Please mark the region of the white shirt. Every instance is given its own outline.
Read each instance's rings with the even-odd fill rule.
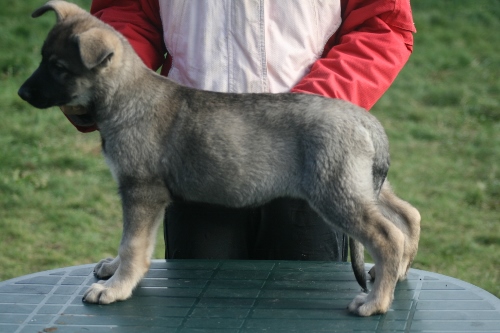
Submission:
[[[168,76],[181,84],[200,89],[225,92],[270,92],[274,93],[289,91],[309,70],[312,64],[321,56],[325,44],[341,24],[341,13],[340,0],[159,0],[164,34],[164,41],[168,52],[172,57],[172,66]]]

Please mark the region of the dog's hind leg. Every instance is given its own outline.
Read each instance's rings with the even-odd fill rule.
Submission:
[[[383,185],[381,192],[379,196],[378,205],[383,215],[398,227],[403,233],[405,237],[405,247],[399,273],[399,279],[404,280],[413,261],[417,253],[420,234],[420,222],[421,218],[417,209],[407,202],[396,196],[392,190],[387,180],[386,180]],[[369,273],[372,279],[376,277],[375,268],[372,268]]]
[[[83,297],[83,302],[106,304],[127,299],[131,296],[132,292],[149,268],[156,239],[155,235],[164,215],[164,211],[169,198],[167,190],[159,186],[144,186],[138,187],[131,186],[120,189],[122,200],[124,218],[123,233],[118,255],[114,260],[104,259],[98,264],[94,271],[97,277],[104,278],[111,276],[108,280],[92,284]]]
[[[361,293],[347,306],[351,312],[362,316],[369,316],[375,314],[387,312],[392,302],[400,268],[400,263],[403,255],[405,238],[403,234],[391,221],[384,217],[374,202],[366,199],[360,200],[354,199],[345,192],[341,195],[339,192],[335,197],[341,197],[347,200],[322,200],[322,204],[313,205],[324,218],[364,245],[375,262],[377,278],[369,294]]]
[[[363,243],[375,262],[375,269],[377,277],[371,291],[367,294],[362,293],[355,298],[350,304],[348,308],[352,312],[362,316],[369,316],[374,314],[387,312],[392,302],[394,295],[394,291],[398,278],[400,269],[400,265],[403,255],[405,238],[402,232],[390,221],[382,215],[375,205],[371,204],[365,205],[362,223],[354,223],[349,231],[353,237]]]
[[[377,206],[373,202],[367,203],[356,203],[357,209],[361,209],[362,214],[349,214],[355,218],[348,223],[340,223],[344,231],[363,244],[371,255],[375,263],[377,277],[371,291],[367,294],[363,292],[359,295],[349,304],[348,309],[353,313],[363,316],[369,316],[375,314],[387,312],[392,302],[394,295],[394,291],[397,281],[404,249],[405,238],[402,232],[390,221],[382,215]]]

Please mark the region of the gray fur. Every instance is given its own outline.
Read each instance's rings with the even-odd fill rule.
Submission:
[[[196,90],[178,85],[146,68],[125,39],[111,28],[75,6],[62,1],[52,1],[35,12],[37,17],[49,9],[57,12],[58,22],[45,43],[46,56],[58,58],[79,74],[75,77],[61,76],[67,83],[63,95],[70,99],[64,104],[84,106],[97,123],[102,137],[104,154],[118,183],[123,205],[124,229],[118,257],[101,261],[95,268],[96,276],[110,279],[91,286],[84,296],[86,302],[105,304],[130,297],[133,289],[148,269],[156,232],[165,208],[174,196],[188,200],[238,207],[259,205],[278,197],[304,198],[333,227],[341,230],[357,241],[351,244],[359,255],[363,243],[374,257],[377,277],[372,292],[357,297],[349,306],[350,311],[363,316],[386,312],[390,305],[397,279],[404,276],[416,252],[420,218],[417,210],[394,195],[385,179],[389,168],[389,149],[386,134],[377,119],[365,110],[345,101],[304,94],[228,94]],[[20,95],[34,105],[56,105],[61,98],[46,103],[36,102],[36,82],[43,71],[39,68],[20,90]],[[364,279],[363,258],[357,255],[352,268]],[[64,53],[61,45],[67,45]]]

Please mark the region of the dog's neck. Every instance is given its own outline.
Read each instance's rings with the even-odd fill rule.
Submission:
[[[122,71],[112,71],[116,77],[113,85],[109,85],[110,79],[101,85],[97,85],[95,97],[88,106],[89,114],[97,124],[101,132],[106,130],[111,123],[114,129],[118,126],[129,127],[134,127],[144,123],[154,122],[153,117],[171,118],[175,111],[170,107],[171,103],[171,97],[179,85],[167,78],[161,76],[148,68],[140,61],[135,60],[130,62],[134,66],[122,66],[130,69],[126,72]],[[160,96],[153,99],[149,96]]]

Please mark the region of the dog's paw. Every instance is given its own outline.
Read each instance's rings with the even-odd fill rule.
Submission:
[[[359,308],[366,303],[366,300],[368,296],[369,295],[365,293],[361,293],[353,299],[353,301],[348,305],[348,309],[351,313],[361,315],[363,315],[359,313]]]
[[[370,300],[369,294],[362,293],[357,296],[354,299],[349,305],[348,308],[351,313],[361,316],[370,316],[376,314],[382,314],[387,312],[389,305],[383,306],[378,302],[374,300]]]
[[[115,257],[117,258],[107,258],[100,261],[99,262],[94,268],[94,274],[97,278],[102,279],[107,279],[114,275],[114,274],[118,268],[120,261],[119,257]]]
[[[100,281],[97,283],[92,284],[83,296],[82,301],[87,303],[102,304],[109,304],[118,301],[122,301],[127,299],[132,295],[132,290],[126,290],[126,288],[119,288],[107,286],[107,281]]]

